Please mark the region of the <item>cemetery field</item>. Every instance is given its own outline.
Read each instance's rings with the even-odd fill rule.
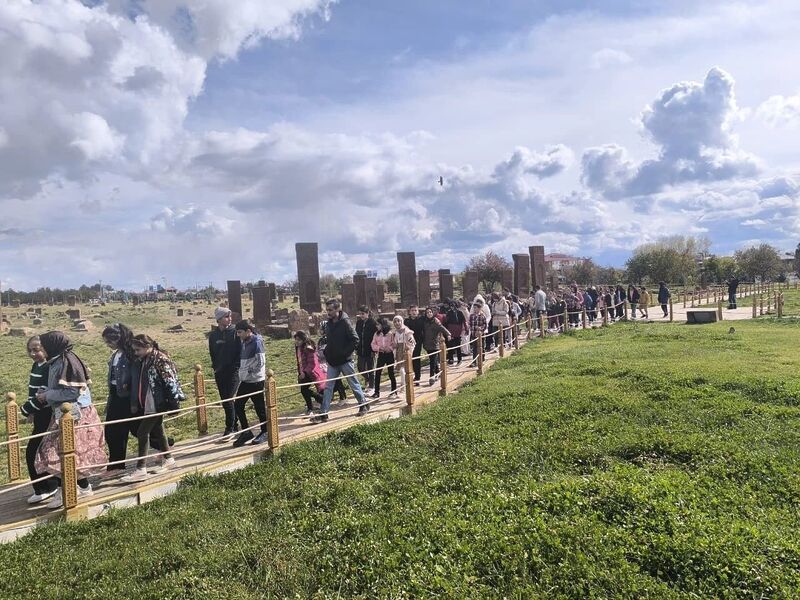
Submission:
[[[339,597],[346,598],[452,597],[583,598],[589,597],[728,598],[799,597],[800,589],[800,441],[800,322],[742,321],[710,325],[620,324],[607,329],[573,333],[528,345],[461,390],[411,417],[355,428],[284,448],[276,458],[218,478],[193,477],[175,495],[84,523],[44,526],[17,542],[0,547],[0,597],[165,598]]]
[[[78,354],[92,370],[92,392],[95,403],[103,403],[107,400],[107,362],[111,352],[102,340],[101,333],[105,325],[117,322],[125,323],[136,333],[145,333],[153,337],[176,362],[188,405],[194,405],[193,388],[194,364],[201,364],[206,378],[213,379],[206,335],[215,321],[210,318],[214,305],[161,302],[142,304],[139,308],[112,302],[104,306],[80,306],[81,316],[89,320],[89,331],[83,332],[72,331],[72,321],[63,314],[67,306],[43,306],[42,325],[33,325],[31,319],[19,317],[25,309],[3,308],[3,313],[9,316],[13,327],[28,327],[34,334],[60,328],[69,335]],[[5,407],[6,392],[15,392],[20,405],[25,401],[31,362],[26,353],[26,338],[3,335],[0,339],[0,392]],[[278,385],[297,383],[292,340],[267,340],[266,345],[268,367],[275,372]],[[170,422],[167,427],[168,435],[178,440],[196,437],[197,433],[194,412]],[[300,394],[284,395],[279,402],[279,411],[284,413],[298,410],[305,406]],[[221,409],[208,409],[209,432],[224,429],[224,417]],[[0,483],[7,480],[5,448],[0,448]],[[206,383],[207,402],[213,402],[219,399],[215,383]],[[0,439],[5,439],[5,411],[0,412]],[[182,325],[185,331],[178,333],[168,333],[167,328]],[[21,426],[21,435],[30,435],[30,426],[24,422]],[[245,301],[243,308],[246,314],[251,314],[251,304]],[[184,309],[185,317],[177,317],[175,307]],[[106,408],[104,403],[98,409],[102,419]],[[131,440],[130,450],[135,454],[135,443]],[[281,307],[292,308],[286,302]]]

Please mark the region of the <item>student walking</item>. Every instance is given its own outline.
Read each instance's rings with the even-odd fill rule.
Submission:
[[[415,387],[420,385],[421,371],[421,353],[423,346],[422,342],[423,340],[424,315],[420,315],[419,309],[417,305],[411,305],[408,310],[408,316],[404,321],[405,326],[412,331],[415,343],[413,348],[412,357],[412,363],[414,374]]]
[[[239,383],[238,375],[239,369],[241,345],[234,328],[231,311],[225,307],[217,307],[213,313],[218,326],[210,334],[208,340],[209,351],[216,384],[220,399],[228,399],[236,396]],[[233,437],[238,430],[235,408],[233,399],[222,402],[225,418],[225,427],[222,441],[227,441]]]
[[[396,346],[394,337],[391,331],[391,327],[387,319],[382,318],[378,324],[378,328],[373,337],[371,343],[371,350],[377,354],[377,360],[374,384],[375,386],[372,398],[376,399],[380,398],[380,388],[382,368],[386,366],[391,385],[391,392],[389,396],[391,399],[397,397],[397,385],[394,367]]]
[[[298,373],[298,383],[301,384],[300,391],[306,403],[306,415],[313,415],[313,401],[322,404],[323,398],[322,393],[326,387],[325,376],[319,362],[316,345],[303,330],[296,332],[293,337],[295,342],[295,350]],[[316,385],[317,391],[312,388]]]
[[[461,348],[463,335],[469,335],[469,327],[466,319],[460,310],[457,303],[453,300],[448,307],[444,320],[444,324],[450,334],[450,340],[448,341],[447,360],[448,365],[454,365],[454,356],[457,360],[459,366],[463,360]]]
[[[646,286],[642,286],[639,291],[639,306],[640,316],[645,318],[649,318],[649,306],[651,299],[651,294],[647,291]]]
[[[393,319],[393,328],[391,332],[394,349],[394,353],[395,363],[399,363],[399,370],[401,382],[405,382],[406,372],[405,365],[406,351],[415,349],[416,343],[413,331],[404,324],[404,320],[401,316],[397,315]]]
[[[637,287],[633,284],[629,284],[627,292],[627,298],[630,305],[630,311],[631,317],[634,321],[636,318],[636,314],[637,306],[640,300],[640,294]]]
[[[663,281],[659,283],[659,288],[657,298],[663,312],[663,317],[667,318],[668,314],[668,310],[667,306],[671,296],[671,292]]]
[[[47,387],[49,367],[39,336],[32,336],[27,343],[27,354],[33,361],[29,377],[27,401],[20,407],[20,412],[33,426],[32,436],[46,432],[52,419],[52,409],[46,404],[42,404],[36,400],[36,394]],[[26,451],[26,463],[34,494],[27,499],[28,504],[35,504],[50,498],[56,492],[57,482],[52,478],[36,482],[40,478],[45,477],[48,473],[36,471],[35,458],[43,438],[39,437],[28,440]]]
[[[356,332],[359,337],[359,341],[356,349],[357,361],[357,368],[358,372],[363,373],[365,388],[365,394],[369,394],[375,386],[374,355],[373,351],[371,347],[371,342],[378,328],[378,324],[367,306],[360,306],[357,313]]]
[[[328,317],[325,327],[327,342],[325,349],[325,356],[328,364],[327,379],[331,380],[344,374],[359,404],[358,416],[366,415],[369,409],[352,361],[352,355],[358,344],[359,339],[346,313],[342,312],[340,302],[334,299],[326,302],[326,310]],[[328,414],[333,392],[333,386],[328,385],[324,392],[321,414],[311,419],[311,423],[321,423],[328,421]]]
[[[56,475],[56,490],[47,506],[51,509],[60,508],[63,504],[61,484],[60,422],[62,415],[61,408],[64,403],[72,403],[71,415],[75,420],[75,454],[77,470],[78,498],[94,494],[87,478],[101,471],[102,467],[93,466],[107,462],[103,427],[92,401],[90,386],[91,382],[88,370],[82,360],[74,353],[71,341],[62,331],[50,331],[40,336],[40,342],[44,355],[48,361],[48,374],[46,388],[38,391],[35,397],[37,402],[50,408],[53,414],[48,430],[51,434],[44,437],[37,451],[34,463],[36,472]]]
[[[138,362],[134,374],[131,401],[131,411],[134,416],[145,416],[139,422],[137,433],[137,443],[138,447],[136,469],[121,479],[125,482],[139,482],[148,478],[147,463],[151,434],[157,439],[160,447],[165,449],[157,466],[150,472],[159,473],[171,468],[176,464],[171,454],[165,450],[169,448],[168,442],[163,426],[163,413],[178,409],[185,396],[181,388],[175,364],[166,352],[162,351],[156,341],[146,334],[138,334],[131,341],[131,346]]]
[[[439,335],[444,336],[445,340],[449,339],[450,335],[448,331],[435,316],[433,308],[428,307],[425,312],[425,319],[423,323],[423,345],[429,357],[429,385],[433,385],[439,374],[439,366],[441,358],[439,351],[438,339]]]
[[[483,333],[486,329],[486,325],[487,321],[482,309],[482,306],[477,303],[474,303],[469,318],[469,326],[473,340],[471,340],[472,361],[469,366],[472,367],[476,366],[476,363],[479,350],[478,344],[479,344],[478,334]]]
[[[235,402],[237,418],[241,426],[241,432],[234,442],[232,447],[240,447],[252,440],[252,445],[258,445],[267,441],[267,416],[264,392],[266,369],[265,349],[262,336],[256,332],[255,328],[248,320],[240,320],[235,327],[237,336],[241,342],[238,397]],[[249,399],[252,403],[260,423],[260,433],[255,437],[250,429],[246,413],[246,405]]]

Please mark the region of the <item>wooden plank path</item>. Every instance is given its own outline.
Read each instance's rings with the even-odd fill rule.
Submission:
[[[174,492],[183,478],[194,473],[212,475],[240,469],[267,459],[272,453],[266,444],[256,446],[248,445],[233,449],[230,442],[222,444],[216,442],[218,435],[208,435],[208,443],[181,453],[182,448],[202,443],[203,437],[178,443],[172,449],[176,455],[176,466],[163,474],[152,475],[143,482],[126,484],[118,480],[125,472],[112,479],[90,478],[95,494],[82,500],[74,512],[77,518],[94,518],[103,515],[113,508],[125,508],[142,504]],[[415,387],[415,405],[409,408],[401,388],[402,381],[398,381],[399,399],[390,401],[385,397],[370,406],[370,412],[364,417],[356,416],[357,404],[349,399],[345,405],[332,404],[328,423],[314,425],[306,418],[280,422],[282,418],[289,416],[298,417],[302,414],[282,415],[279,419],[279,432],[280,446],[315,438],[361,424],[375,423],[413,413],[418,407],[433,403],[440,397],[441,384],[439,378],[429,387],[423,367],[422,385]],[[31,491],[29,485],[5,494],[0,494],[0,542],[10,542],[27,533],[40,524],[64,520],[63,510],[48,510],[43,503],[31,506],[25,502]],[[448,367],[447,380],[447,392],[453,392],[477,376],[477,368],[467,368],[470,359],[465,358],[460,367]],[[484,369],[488,368],[500,358],[495,351],[485,355]],[[524,332],[520,338],[520,348],[527,342],[527,336]],[[516,351],[512,348],[504,350],[506,357]],[[13,485],[0,486],[0,491]]]
[[[106,479],[91,478],[95,493],[81,502],[71,513],[76,518],[96,518],[112,509],[135,506],[174,492],[183,478],[194,473],[211,475],[240,469],[268,458],[273,452],[265,444],[257,446],[247,445],[240,448],[232,448],[231,443],[217,444],[218,434],[179,442],[173,448],[176,458],[176,467],[162,474],[153,475],[144,482],[126,484],[118,480],[125,472],[114,478]],[[400,397],[393,401],[384,398],[372,405],[369,414],[363,417],[356,417],[357,404],[350,402],[345,405],[333,404],[328,423],[312,425],[307,418],[286,420],[286,417],[300,417],[300,414],[282,415],[278,418],[280,447],[299,441],[311,439],[361,424],[373,423],[413,413],[418,407],[433,403],[441,396],[442,388],[438,379],[432,387],[424,384],[415,388],[414,406],[408,406],[402,392],[402,381],[399,382]],[[0,543],[14,540],[41,524],[65,519],[63,510],[48,511],[44,503],[31,506],[26,503],[27,496],[31,493],[30,486],[26,485],[13,491],[0,495]],[[453,392],[477,376],[477,368],[467,368],[469,360],[465,359],[460,368],[447,368],[447,393]],[[752,297],[745,302],[744,298],[759,293],[755,291],[743,293],[737,309],[730,310],[723,306],[723,320],[749,320],[753,316]],[[650,306],[650,319],[637,318],[640,323],[669,322],[669,316],[663,318],[660,306]],[[686,322],[686,312],[693,309],[688,303],[685,309],[680,302],[673,302],[673,322]],[[490,368],[501,356],[495,351],[485,355],[484,369]],[[694,309],[713,309],[718,306],[709,299],[698,302]],[[527,330],[520,333],[520,348],[529,341]],[[603,321],[599,315],[594,324],[586,326],[598,329]],[[17,481],[0,487],[0,492],[23,482]],[[505,356],[515,353],[514,347],[505,350]]]

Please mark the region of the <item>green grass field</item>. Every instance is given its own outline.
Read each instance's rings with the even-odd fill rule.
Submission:
[[[612,598],[787,598],[800,596],[800,355],[796,352],[800,323],[740,320],[729,335],[730,322],[706,326],[624,324],[600,331],[582,332],[530,344],[463,390],[409,418],[364,426],[285,448],[277,458],[221,477],[191,479],[173,496],[89,522],[44,526],[16,543],[0,547],[0,597],[281,598],[398,598],[405,597]]]

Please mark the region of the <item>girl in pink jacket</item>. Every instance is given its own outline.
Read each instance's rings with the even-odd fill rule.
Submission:
[[[325,375],[319,363],[315,344],[304,331],[297,331],[294,336],[298,374],[298,383],[305,384],[300,386],[300,391],[306,403],[307,409],[305,414],[310,416],[313,412],[313,400],[322,405],[322,394],[326,386]],[[317,391],[313,390],[312,385],[316,385]]]
[[[377,330],[373,337],[371,344],[372,350],[377,353],[377,359],[375,377],[375,390],[372,398],[380,398],[380,384],[382,371],[382,367],[388,366],[388,372],[391,385],[391,389],[390,398],[397,398],[397,389],[394,367],[394,354],[396,347],[394,336],[391,331],[390,325],[387,319],[383,318],[379,321]]]

